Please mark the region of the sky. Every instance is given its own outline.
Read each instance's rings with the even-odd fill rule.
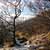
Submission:
[[[24,21],[29,19],[35,16],[32,15],[36,15],[35,14],[31,12],[29,8],[25,5],[23,11],[22,10],[20,17],[19,15],[18,20],[23,20],[21,21],[25,20]],[[11,15],[15,13],[14,8],[9,7],[9,9],[8,10]],[[3,4],[3,0],[1,3],[0,1],[0,6],[1,4],[0,8],[3,9],[1,7],[6,5]],[[14,0],[9,0],[9,2],[14,2]],[[8,17],[6,20],[8,21],[10,19],[11,21],[10,17],[8,20]],[[22,0],[23,4],[24,4],[23,0]],[[25,0],[27,1],[29,0]],[[6,1],[7,0],[5,0],[5,1]],[[4,8],[4,10],[5,10],[5,9]]]
[[[45,0],[25,0],[25,2],[26,2],[23,10],[21,14],[18,19],[21,20],[27,20],[33,18],[35,18],[37,13],[43,9],[43,7],[49,7],[50,6],[50,2],[49,2]],[[33,3],[33,7],[30,8],[28,6],[30,2]],[[23,4],[24,4],[23,0],[22,0]],[[32,12],[30,9],[32,8]],[[39,8],[40,8],[40,9],[39,10]]]
[[[47,2],[46,1],[44,2],[44,0],[25,0],[23,1],[23,0],[21,1],[22,3],[20,9],[21,9],[21,7],[23,8],[22,6],[24,5],[24,8],[23,11],[21,13],[21,15],[18,18],[19,20],[24,20],[25,21],[25,20],[31,19],[31,18],[35,18],[36,15],[36,12],[39,12],[43,7],[49,7],[50,6],[50,2]],[[9,13],[11,13],[11,15],[15,13],[14,8],[11,8],[11,7],[8,9]],[[3,0],[2,1],[0,0],[0,8],[3,9],[1,8],[2,5],[5,6],[5,5],[3,5],[3,1],[7,1],[7,0]],[[30,4],[30,2],[33,3],[31,8],[28,6]],[[11,2],[14,3],[15,2],[15,0],[9,0],[9,2]],[[17,0],[18,2],[19,0]],[[8,18],[7,20],[9,20]],[[24,2],[25,1],[25,3]],[[6,2],[6,3],[8,3]],[[39,8],[41,8],[39,9]],[[31,11],[31,10],[33,10]],[[32,9],[31,9],[32,8]],[[4,9],[5,10],[5,9]],[[1,10],[0,10],[1,11]]]

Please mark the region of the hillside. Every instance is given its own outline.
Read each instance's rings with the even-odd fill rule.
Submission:
[[[16,25],[16,33],[17,31],[22,32],[29,33],[35,35],[33,34],[37,34],[46,33],[50,31],[50,19],[47,17],[38,15],[36,18],[33,18],[24,22],[20,24]]]
[[[45,11],[44,12],[41,12],[41,14],[40,15],[37,15],[37,17],[36,18],[32,18],[33,19],[28,20],[20,24],[16,25],[16,37],[20,39],[24,38],[28,40],[26,41],[27,44],[27,41],[29,41],[29,44],[32,44],[32,45],[38,45],[39,46],[39,45],[43,45],[43,47],[48,49],[49,46],[50,46],[49,44],[50,44],[49,41],[50,41],[50,37],[49,36],[50,35],[50,20],[48,16],[49,16],[49,14],[46,15],[46,14],[45,14],[46,12],[48,13],[49,11],[48,12],[46,11],[46,12]],[[45,13],[44,12],[45,12]],[[43,14],[42,14],[43,13]],[[20,40],[19,41],[20,41]],[[50,49],[50,48],[49,49]]]

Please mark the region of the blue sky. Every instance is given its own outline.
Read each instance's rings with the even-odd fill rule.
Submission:
[[[26,6],[21,14],[24,15],[33,15],[33,12],[29,11],[31,10]]]
[[[40,1],[40,0],[32,0],[33,1],[29,0],[24,0],[27,2],[25,3],[26,5],[30,3],[28,2],[32,2],[33,3],[33,9],[32,7],[33,11],[34,12],[31,12],[28,6],[24,6],[23,13],[22,11],[21,15],[35,15],[35,11],[36,11],[34,8],[35,6],[36,8],[36,10],[39,6],[37,3],[36,5],[37,1]],[[8,13],[14,13],[14,9],[10,8],[9,10],[10,12]],[[13,2],[17,0],[8,0],[9,2]],[[23,0],[22,0],[23,4],[24,4]],[[48,5],[50,6],[50,2]],[[43,1],[45,0],[41,0],[42,1]],[[43,6],[43,3],[41,2],[42,3]],[[6,1],[7,0],[5,0],[5,1]],[[18,1],[19,1],[20,0],[18,0]],[[22,6],[22,5],[21,4],[21,6]],[[45,4],[45,6],[46,6],[46,5]],[[42,6],[40,6],[40,7],[41,7]],[[40,3],[40,2],[39,2],[39,3]]]
[[[39,11],[39,7],[42,7],[42,6],[40,6],[37,4],[37,1],[39,1],[39,0],[32,0],[32,1],[31,0],[25,0],[26,1],[26,3],[23,2],[23,0],[22,0],[23,4],[25,4],[24,8],[21,14],[20,17],[23,17],[28,19],[34,17],[36,14],[35,12]],[[47,2],[45,3],[45,2],[43,2],[44,0],[40,0],[41,2],[38,3],[43,5],[44,7],[47,6],[50,7],[50,2]],[[29,4],[29,2],[32,2],[34,4],[32,6],[33,11],[31,12],[31,11],[27,4]],[[12,13],[12,14],[15,13],[15,12],[13,8],[11,8],[9,9],[9,13]],[[11,1],[9,0],[10,2],[12,1],[15,1],[15,0],[11,0]],[[34,7],[37,9],[37,11],[34,9]],[[21,5],[21,6],[23,6]],[[19,1],[19,0],[18,1]],[[46,4],[47,3],[47,4]]]
[[[29,8],[30,7],[24,6],[24,8],[21,14],[22,16],[26,15],[24,16],[29,15],[34,15],[34,12],[31,12]],[[14,9],[11,9],[10,12],[13,13],[14,13]],[[24,0],[29,3],[29,1],[32,1],[30,0]],[[14,0],[8,0],[11,2],[12,1],[16,1]],[[23,4],[24,4],[23,0],[22,0]],[[27,4],[26,2],[25,4]]]

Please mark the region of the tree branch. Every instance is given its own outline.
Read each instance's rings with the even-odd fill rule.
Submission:
[[[11,24],[7,21],[1,17],[0,18],[6,22],[10,25],[13,25]]]

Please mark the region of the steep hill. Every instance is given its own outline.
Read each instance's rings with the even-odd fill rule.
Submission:
[[[37,34],[46,33],[50,31],[50,19],[48,17],[40,16],[39,15],[35,18],[33,18],[24,22],[20,24],[16,25],[16,31],[28,33],[33,34]]]

